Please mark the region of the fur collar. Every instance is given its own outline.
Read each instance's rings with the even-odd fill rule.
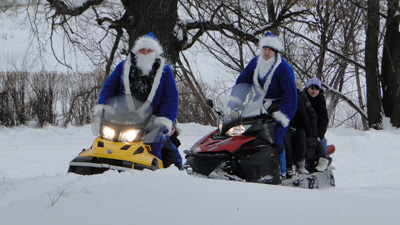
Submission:
[[[151,91],[147,99],[147,102],[152,102],[155,95],[157,89],[161,81],[162,74],[165,64],[165,59],[161,57],[160,58],[160,66],[157,71],[155,75]],[[123,76],[122,80],[125,92],[126,95],[130,95],[131,93],[129,85],[129,75],[131,64],[132,66],[131,53],[126,60],[124,64],[123,72]]]

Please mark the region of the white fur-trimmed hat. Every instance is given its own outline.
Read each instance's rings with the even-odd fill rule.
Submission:
[[[136,54],[140,49],[144,48],[151,49],[155,51],[157,55],[161,55],[163,52],[162,46],[160,44],[152,32],[149,33],[137,39],[132,49],[132,52]]]
[[[268,47],[280,52],[280,51],[284,50],[282,48],[282,44],[278,38],[274,36],[271,32],[267,31],[265,35],[262,39],[260,39],[259,43],[259,47],[262,48],[264,47]]]

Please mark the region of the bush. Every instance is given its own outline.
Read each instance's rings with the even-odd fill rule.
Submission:
[[[96,104],[102,80],[102,72],[90,73],[66,74],[62,74],[55,72],[39,72],[35,73],[23,72],[0,72],[0,125],[10,127],[20,125],[26,125],[30,121],[35,121],[38,127],[42,127],[46,124],[67,126],[70,123],[77,125],[83,125],[90,122],[91,108]]]
[[[26,110],[26,104],[25,99],[27,83],[28,72],[0,72],[0,125],[7,126],[14,126],[24,124],[26,123],[29,116],[29,110]]]
[[[91,115],[91,109],[97,104],[97,100],[103,83],[104,71],[85,73],[66,74],[54,72],[39,72],[31,73],[30,72],[0,72],[0,125],[9,127],[21,125],[27,125],[28,122],[35,122],[37,127],[43,127],[45,124],[67,126],[68,124],[77,125],[82,125],[90,123]],[[178,80],[177,85],[179,96],[178,120],[182,123],[194,122],[202,124],[211,124],[215,122],[210,116],[210,109],[204,104],[206,100],[200,102],[194,96],[191,90]],[[203,93],[211,92],[205,85],[201,85]]]

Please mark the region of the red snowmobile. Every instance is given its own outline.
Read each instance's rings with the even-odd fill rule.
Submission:
[[[307,149],[306,164],[310,175],[298,174],[288,179],[282,180],[280,174],[281,170],[278,152],[273,146],[272,130],[278,118],[274,114],[279,111],[279,106],[266,103],[264,99],[265,92],[260,88],[246,84],[239,84],[219,95],[216,99],[216,107],[214,110],[214,105],[212,100],[208,99],[207,104],[218,114],[217,129],[202,138],[192,146],[190,150],[185,150],[186,160],[184,167],[189,174],[203,176],[210,178],[239,181],[272,184],[278,184],[286,186],[293,186],[312,189],[331,186],[335,186],[334,178],[331,165],[325,172],[319,172],[315,170],[319,154],[315,148],[311,148]],[[335,146],[331,145],[328,148],[328,155],[334,154]]]

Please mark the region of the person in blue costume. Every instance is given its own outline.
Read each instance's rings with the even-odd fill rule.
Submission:
[[[277,149],[280,157],[281,167],[281,172],[282,176],[286,176],[286,162],[283,138],[287,130],[289,122],[295,114],[297,107],[297,90],[295,84],[293,68],[283,59],[279,52],[282,52],[282,45],[279,39],[269,32],[267,31],[265,35],[259,42],[260,53],[251,60],[236,80],[236,84],[247,83],[260,87],[265,91],[264,104],[267,107],[276,104],[280,105],[280,116],[273,130],[273,135],[274,145]]]
[[[151,102],[153,113],[156,117],[154,121],[156,126],[161,126],[167,135],[172,131],[172,126],[176,119],[178,110],[178,94],[175,81],[172,70],[161,55],[163,53],[163,49],[153,33],[150,33],[138,38],[130,52],[126,60],[119,63],[115,69],[110,75],[102,87],[98,101],[98,104],[104,104],[108,98],[118,95],[132,95],[143,102],[147,101]],[[161,147],[165,141],[164,137],[157,143],[148,143],[151,147],[151,153],[161,159]]]

